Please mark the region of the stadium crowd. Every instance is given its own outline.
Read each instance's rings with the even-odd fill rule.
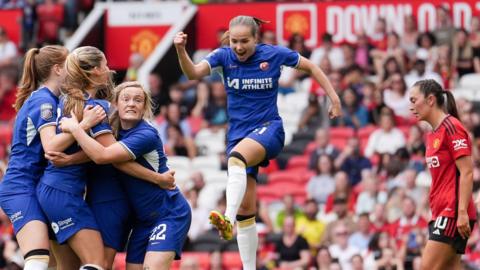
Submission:
[[[437,6],[437,29],[433,32],[418,32],[414,16],[406,16],[402,35],[390,31],[384,19],[378,19],[372,33],[358,32],[356,42],[336,44],[329,33],[323,34],[320,47],[308,48],[301,34],[292,35],[287,46],[318,64],[327,75],[342,99],[344,116],[331,122],[325,112],[326,104],[324,91],[304,74],[289,68],[283,69],[278,104],[286,125],[287,140],[285,150],[259,175],[257,224],[260,237],[257,258],[258,269],[393,269],[419,269],[420,255],[426,241],[429,216],[428,194],[430,178],[425,160],[424,134],[429,128],[414,119],[409,110],[408,89],[419,79],[434,79],[455,95],[467,80],[477,79],[476,91],[480,91],[480,18],[473,17],[468,30],[454,28],[449,8]],[[225,207],[224,189],[226,184],[225,132],[228,116],[226,112],[226,95],[221,77],[215,74],[202,81],[190,81],[183,77],[170,86],[163,85],[161,74],[152,73],[149,78],[149,87],[156,105],[156,124],[173,168],[177,170],[177,181],[192,207],[193,220],[183,259],[173,267],[183,269],[240,269],[239,259],[231,254],[236,251],[235,241],[223,242],[208,223],[208,213],[214,209],[222,211]],[[5,173],[14,112],[13,106],[19,74],[19,59],[25,49],[35,45],[56,42],[63,38],[59,33],[74,31],[78,21],[63,20],[63,14],[79,8],[90,9],[93,1],[77,1],[84,6],[69,7],[70,2],[47,0],[35,7],[36,1],[0,1],[1,8],[19,7],[24,10],[22,42],[19,47],[12,43],[0,24],[0,176]],[[460,120],[471,133],[474,147],[474,197],[478,197],[480,188],[480,104],[457,95]],[[21,269],[22,257],[15,245],[8,217],[0,214],[0,269]],[[463,261],[465,269],[480,269],[480,230],[477,224],[472,233]],[[46,23],[42,21],[43,8],[50,10],[49,6],[61,6],[61,20]],[[264,31],[260,38],[263,43],[276,44],[275,32]],[[193,53],[194,61],[202,59],[209,50],[199,50]],[[135,69],[133,56],[131,71]]]

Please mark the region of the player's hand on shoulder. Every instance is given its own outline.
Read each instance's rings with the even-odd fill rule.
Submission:
[[[78,127],[79,125],[78,121],[75,115],[72,110],[71,115],[71,117],[70,118],[66,117],[64,117],[60,120],[59,127],[61,131],[67,133],[71,133],[74,129]]]
[[[181,47],[185,47],[187,42],[187,34],[186,34],[182,32],[178,32],[174,38],[174,44],[177,48]]]
[[[62,152],[53,151],[49,151],[45,153],[45,158],[51,162],[55,167],[62,167],[67,166],[71,164],[71,156],[66,154]]]
[[[170,170],[166,172],[162,174],[161,173],[161,177],[157,183],[162,189],[165,189],[172,190],[176,188],[175,180],[174,176],[175,172],[176,171]]]
[[[90,105],[87,105],[84,110],[83,113],[83,118],[81,122],[81,124],[82,128],[86,129],[86,130],[91,128],[101,122],[106,117],[106,113],[104,109],[99,105],[94,106]]]

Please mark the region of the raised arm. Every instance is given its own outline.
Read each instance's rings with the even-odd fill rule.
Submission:
[[[187,52],[185,47],[187,40],[187,34],[182,32],[178,32],[174,39],[174,44],[178,55],[179,63],[183,73],[187,76],[187,78],[191,80],[200,79],[210,74],[210,67],[206,61],[202,61],[198,64],[194,64]]]
[[[321,69],[309,60],[302,56],[300,56],[299,64],[297,68],[305,72],[314,78],[326,92],[331,102],[331,105],[329,109],[329,117],[334,118],[342,115],[340,99],[332,85],[327,77]]]

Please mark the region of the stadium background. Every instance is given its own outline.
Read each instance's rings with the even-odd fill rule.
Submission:
[[[188,49],[196,62],[215,48],[231,17],[241,14],[257,16],[270,22],[263,27],[261,41],[291,47],[321,66],[334,85],[344,104],[344,118],[330,122],[325,116],[326,102],[322,90],[306,76],[291,69],[283,69],[278,104],[287,134],[285,150],[259,175],[258,196],[259,268],[271,269],[290,259],[279,255],[282,236],[298,234],[306,239],[309,246],[292,248],[293,257],[298,257],[306,270],[327,266],[334,270],[339,261],[343,269],[403,269],[418,269],[419,258],[427,236],[429,175],[424,160],[423,134],[428,129],[410,116],[405,92],[412,83],[420,78],[434,78],[456,95],[461,120],[471,133],[474,147],[474,197],[480,188],[479,150],[480,144],[480,38],[479,4],[475,1],[375,1],[275,2],[253,1],[172,1],[120,1],[96,2],[92,0],[0,0],[0,173],[4,174],[7,164],[14,113],[12,108],[23,54],[28,48],[48,44],[64,44],[70,49],[84,45],[93,45],[105,51],[110,68],[117,70],[116,81],[139,79],[150,88],[157,104],[155,120],[169,155],[170,166],[175,169],[177,182],[193,207],[193,221],[183,260],[174,264],[174,269],[241,269],[235,241],[222,242],[208,224],[208,211],[225,207],[224,189],[227,181],[225,159],[226,97],[220,77],[213,75],[201,81],[188,81],[181,74],[172,45],[173,34],[181,30],[189,34]],[[3,213],[0,217],[0,269],[21,269],[22,261],[7,218]],[[463,260],[465,269],[480,269],[480,230],[476,225]],[[282,222],[287,215],[295,216],[295,229]],[[115,269],[124,269],[123,255],[119,253]]]

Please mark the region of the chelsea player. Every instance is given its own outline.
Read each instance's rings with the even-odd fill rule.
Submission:
[[[219,69],[222,74],[227,93],[227,109],[229,117],[229,129],[227,135],[228,143],[227,147],[228,161],[228,180],[226,192],[227,200],[227,205],[225,214],[214,211],[210,212],[210,221],[216,227],[223,238],[228,240],[233,237],[232,233],[233,223],[238,220],[238,230],[237,240],[244,269],[250,270],[256,268],[256,254],[258,239],[255,225],[256,201],[256,177],[258,170],[258,166],[266,166],[270,160],[278,155],[284,145],[284,132],[281,118],[278,113],[277,103],[278,81],[282,66],[289,66],[307,72],[323,87],[331,101],[329,112],[331,118],[339,116],[341,112],[340,100],[327,78],[321,69],[295,51],[279,46],[274,46],[263,44],[257,44],[259,27],[263,21],[249,16],[238,16],[231,19],[225,39],[228,40],[229,46],[216,49],[198,64],[194,64],[185,49],[187,35],[181,32],[176,35],[174,42],[182,71],[190,79],[199,79],[212,73],[213,69]]]

